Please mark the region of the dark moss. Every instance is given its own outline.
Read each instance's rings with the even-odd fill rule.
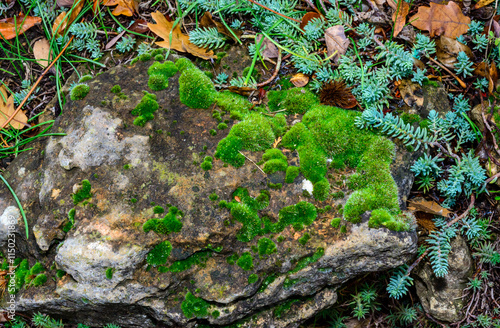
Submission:
[[[271,189],[273,189],[278,190],[282,188],[282,183],[268,183],[268,187]]]
[[[119,85],[114,85],[111,89],[110,91],[113,93],[117,94],[121,92],[121,86]]]
[[[156,214],[161,214],[165,212],[164,208],[161,206],[156,206],[153,208],[153,212]],[[154,202],[151,204],[154,205]]]
[[[231,265],[232,265],[236,264],[236,260],[237,261],[239,257],[238,254],[235,253],[231,255],[226,258],[226,262]]]
[[[241,255],[241,257],[237,260],[236,264],[244,270],[252,270],[254,267],[253,262],[253,258],[250,252],[246,252]]]
[[[202,251],[195,253],[186,259],[174,262],[169,266],[162,266],[158,267],[158,272],[170,272],[174,273],[181,272],[185,271],[191,268],[195,265],[199,265],[203,266],[211,255],[213,251]]]
[[[281,235],[277,237],[277,241],[278,243],[282,243],[285,239],[283,235],[282,237]]]
[[[72,88],[70,92],[70,96],[71,100],[75,101],[76,100],[80,100],[84,98],[89,93],[90,89],[88,85],[84,84],[78,84]]]
[[[324,248],[320,247],[318,247],[313,255],[306,257],[303,258],[299,260],[294,268],[289,272],[291,273],[295,273],[305,268],[311,264],[317,262],[324,254]]]
[[[208,310],[210,306],[209,303],[202,299],[195,296],[190,292],[188,292],[185,297],[185,300],[181,303],[181,308],[185,317],[189,319],[193,317],[203,318],[208,316]]]
[[[209,133],[213,136],[217,135],[217,131],[215,129],[211,129],[210,131],[209,129]]]
[[[209,195],[209,199],[212,201],[216,201],[218,198],[218,196],[215,192]]]
[[[258,242],[258,254],[261,256],[273,254],[273,253],[277,252],[277,248],[276,245],[271,239],[267,238],[260,238]]]
[[[278,275],[273,274],[268,276],[267,276],[262,283],[262,284],[258,291],[260,293],[264,292],[267,287],[276,280],[277,276]]]
[[[89,181],[90,180],[84,180],[82,181],[82,185],[80,188],[76,193],[72,195],[73,201],[75,205],[86,199],[88,199],[92,197],[91,189],[91,185]]]
[[[257,282],[259,280],[259,276],[256,274],[251,274],[248,278],[248,282],[249,284],[253,284]]]
[[[146,233],[150,231],[154,231],[161,234],[168,234],[172,232],[180,232],[182,228],[183,224],[178,218],[181,214],[176,207],[170,207],[169,211],[163,219],[158,219],[154,218],[149,220],[144,223],[143,228],[144,232]]]
[[[347,233],[347,229],[346,225],[342,225],[340,228],[340,233],[344,234]]]
[[[299,300],[295,299],[290,299],[292,300],[288,300],[281,304],[275,307],[273,312],[275,317],[279,319],[285,313],[289,311],[294,303],[296,303],[300,302]]]
[[[305,232],[303,236],[298,239],[300,240],[298,240],[300,244],[304,245],[309,241],[311,237],[309,233]]]
[[[217,310],[216,310],[212,312],[211,315],[214,319],[216,319],[220,316],[220,312]]]
[[[343,191],[340,191],[333,193],[332,196],[334,199],[341,199],[345,197],[345,195]]]
[[[148,264],[155,266],[160,265],[165,265],[172,250],[171,242],[167,241],[163,241],[154,247],[148,254],[146,258]]]
[[[67,273],[63,270],[57,270],[56,273],[56,277],[61,278],[63,278],[66,274]]]

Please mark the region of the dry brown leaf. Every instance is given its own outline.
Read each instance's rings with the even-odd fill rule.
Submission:
[[[307,12],[303,17],[300,24],[300,29],[304,30],[304,28],[309,22],[311,20],[315,18],[324,18],[319,13],[315,12]]]
[[[35,25],[41,23],[42,19],[39,17],[29,16],[25,16],[21,13],[20,15],[13,17],[0,20],[0,39],[8,40],[12,39],[16,37],[16,35],[20,35]]]
[[[451,38],[455,38],[467,32],[469,28],[468,26],[472,20],[463,14],[459,6],[451,1],[446,5],[438,4],[431,2],[430,7],[420,6],[416,15],[413,16],[409,19],[412,25],[421,30],[428,30],[431,38],[437,35],[443,35]]]
[[[48,66],[52,58],[51,59],[50,52],[50,45],[48,40],[44,38],[40,39],[40,40],[36,41],[33,47],[33,50],[34,56],[38,64],[45,68],[46,67]]]
[[[116,6],[112,13],[115,17],[116,16],[122,15],[131,17],[133,14],[138,12],[138,3],[134,0],[103,0],[102,4],[105,6]]]
[[[243,96],[249,96],[257,91],[257,89],[249,87],[245,87],[229,86],[228,89],[231,92],[236,93]]]
[[[444,36],[442,36],[436,40],[436,56],[439,61],[445,66],[449,68],[454,69],[454,65],[457,61],[456,58],[459,52],[464,51],[470,58],[474,58],[471,50],[468,46],[463,44],[459,42],[455,39]]]
[[[259,51],[262,56],[266,59],[277,58],[279,55],[279,51],[275,44],[270,40],[266,37],[262,43],[262,44]],[[262,35],[258,35],[255,40],[255,44],[257,45],[259,43],[263,36]]]
[[[290,80],[290,82],[296,87],[304,87],[309,81],[309,77],[306,75],[302,73],[296,73]]]
[[[74,2],[74,0],[57,0],[56,2],[59,7],[68,7],[68,8],[72,6]]]
[[[423,93],[417,91],[421,90],[420,84],[412,82],[410,79],[402,79],[400,84],[398,87],[403,100],[407,105],[411,107],[415,105],[422,106],[424,102]]]
[[[438,215],[446,217],[453,212],[449,211],[449,210],[444,208],[435,202],[426,200],[422,197],[418,197],[408,201],[409,205],[410,206],[414,207],[417,211],[421,211],[427,213],[433,214],[434,215]]]
[[[3,93],[0,96],[0,127],[4,124],[15,111],[14,104],[14,99],[12,95],[8,97],[7,92],[3,84],[0,88],[0,93]],[[22,111],[19,111],[10,122],[9,125],[18,130],[23,128],[26,126],[28,118],[26,116]],[[6,101],[5,103],[4,98]]]
[[[138,19],[134,21],[134,22],[128,29],[128,30],[139,33],[144,34],[148,32],[149,30],[147,23],[144,19]]]
[[[473,8],[474,9],[478,9],[486,6],[495,1],[496,0],[481,0],[475,4]]]
[[[344,27],[341,25],[336,25],[326,29],[325,34],[325,40],[327,48],[327,53],[328,57],[332,59],[336,64],[340,56],[345,54],[351,42],[346,38],[344,31]]]
[[[63,35],[66,30],[73,22],[77,17],[83,7],[85,0],[76,0],[72,8],[67,12],[63,12],[57,16],[54,22],[52,27],[53,35]]]
[[[211,13],[209,12],[205,12],[205,14],[201,17],[200,22],[200,27],[216,27],[219,33],[220,33],[232,39],[236,42],[238,42],[238,39],[241,35],[242,35],[243,31],[237,30],[231,30],[231,31],[223,24],[214,20]],[[232,31],[238,38],[237,38],[230,32]]]
[[[394,25],[393,36],[396,37],[401,31],[404,27],[406,23],[406,16],[408,15],[409,11],[410,8],[408,3],[402,0],[399,0],[397,4],[393,0],[389,0],[388,3],[391,7],[395,10],[392,16],[392,20],[394,21]]]
[[[234,197],[237,202],[241,202],[241,200],[239,196],[236,196]]]
[[[163,41],[155,42],[158,46],[169,49],[173,49],[182,52],[187,52],[203,59],[210,59],[215,57],[213,51],[196,46],[189,41],[189,36],[182,33],[180,29],[180,25],[178,23],[173,29],[173,22],[169,22],[164,15],[157,11],[151,14],[151,16],[157,24],[148,23],[147,25],[152,32],[165,40]],[[172,32],[172,41],[170,44],[170,32]]]
[[[496,90],[498,79],[498,72],[496,67],[496,63],[493,61],[491,61],[491,65],[489,71],[489,91],[490,95],[493,95],[493,91]]]

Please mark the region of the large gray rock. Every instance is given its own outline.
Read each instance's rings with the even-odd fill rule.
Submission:
[[[296,231],[289,226],[280,233],[266,236],[276,241],[280,235],[276,253],[261,258],[255,251],[259,237],[247,242],[241,242],[234,238],[243,225],[233,219],[228,210],[217,206],[219,200],[231,201],[233,192],[239,187],[246,187],[253,198],[278,176],[265,176],[250,160],[238,169],[214,159],[212,170],[203,171],[199,164],[205,155],[213,155],[218,142],[228,134],[226,129],[213,136],[208,132],[219,124],[208,110],[189,109],[179,101],[177,77],[170,78],[168,90],[156,92],[160,108],[143,128],[132,125],[134,118],[130,113],[143,96],[142,90],[148,90],[146,73],[149,63],[138,63],[132,67],[117,67],[88,82],[92,92],[82,101],[68,101],[63,116],[57,119],[53,131],[67,134],[34,142],[32,151],[20,155],[9,167],[4,175],[13,187],[26,212],[30,229],[29,240],[24,235],[24,226],[12,195],[5,189],[0,190],[0,213],[15,214],[17,221],[17,257],[28,259],[31,266],[38,260],[45,266],[49,281],[42,286],[22,289],[17,297],[17,308],[21,313],[43,312],[69,321],[95,325],[111,322],[127,327],[153,327],[158,324],[170,327],[193,327],[197,323],[228,324],[242,320],[242,325],[250,327],[293,327],[336,302],[336,288],[348,280],[363,274],[393,268],[405,262],[416,253],[416,232],[394,232],[384,228],[370,229],[366,220],[359,224],[344,223],[348,230],[345,234],[330,225],[331,219],[340,215],[338,206],[320,215],[304,230]],[[285,184],[281,190],[269,189],[270,204],[258,214],[277,220],[279,210],[303,200],[311,202],[321,209],[334,201],[316,202],[303,196],[301,184],[297,178],[295,183]],[[183,212],[181,232],[168,234],[144,233],[142,226],[148,219],[164,217],[153,212],[152,202],[158,205],[172,204]],[[168,263],[184,264],[184,270],[161,273],[147,264],[146,257],[155,245],[167,239],[173,246]],[[209,305],[208,315],[187,318],[183,312],[187,291],[195,295],[200,304]],[[230,255],[253,251],[254,269],[247,271],[227,261]],[[79,190],[83,180],[89,180],[93,198],[75,205],[71,195]],[[68,214],[73,207],[76,211],[74,227],[66,233],[62,230],[68,221]],[[116,84],[120,84],[127,99],[122,99],[108,91]],[[261,159],[262,152],[244,152],[255,163]],[[312,238],[303,245],[297,240],[307,232]],[[298,161],[295,152],[286,152],[290,163]],[[249,284],[248,279],[253,272],[259,276],[257,282]],[[214,191],[219,198],[216,203],[208,198]],[[56,279],[56,270],[64,270],[66,275]],[[325,254],[312,258],[321,248]],[[112,277],[105,277],[108,269],[113,271]]]
[[[451,249],[448,260],[449,266],[449,272],[445,277],[439,278],[435,276],[430,263],[426,262],[414,271],[416,291],[424,310],[435,318],[439,320],[450,322],[455,322],[461,320],[463,316],[462,309],[466,302],[462,297],[463,291],[466,287],[469,278],[473,272],[473,261],[467,244],[463,237],[457,235],[451,242]]]

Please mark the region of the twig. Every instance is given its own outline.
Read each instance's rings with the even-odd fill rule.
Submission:
[[[238,152],[243,155],[243,156],[254,164],[263,174],[267,176],[267,175],[253,160],[249,158],[240,151]]]
[[[427,58],[431,61],[439,66],[443,69],[450,74],[458,81],[462,88],[466,88],[467,86],[460,78],[443,65],[429,56],[425,57]]]
[[[253,0],[247,0],[250,2],[259,6],[276,14],[284,18],[286,18],[294,21],[298,23],[300,23],[302,22],[298,20],[287,16],[273,10]]]
[[[0,130],[4,129],[17,114],[21,109],[22,107],[27,101],[35,89],[41,81],[42,79],[46,74],[58,60],[62,55],[67,48],[71,43],[74,37],[75,36],[72,36],[66,45],[60,52],[58,55],[51,63],[42,73],[37,80],[32,86],[30,90],[27,94],[23,100],[14,112],[4,123],[0,128]]]
[[[267,80],[261,83],[259,83],[258,82],[257,87],[261,87],[266,85],[272,82],[276,77],[277,76],[280,69],[282,60],[282,56],[281,49],[278,49],[278,59],[275,70],[273,73],[273,75]]]
[[[314,9],[317,13],[321,15],[321,13],[318,9],[313,3],[311,0],[305,0],[306,3]]]

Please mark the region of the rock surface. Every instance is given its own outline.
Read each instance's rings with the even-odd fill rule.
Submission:
[[[463,237],[458,234],[451,242],[451,249],[448,260],[449,266],[449,272],[444,278],[437,278],[434,273],[430,263],[426,262],[414,271],[416,291],[424,310],[438,320],[449,322],[456,322],[462,319],[463,315],[461,312],[466,300],[462,298],[463,291],[466,287],[469,278],[473,272],[473,262],[471,254],[467,244]]]
[[[88,82],[91,91],[83,101],[68,101],[62,116],[57,119],[53,131],[67,134],[36,141],[31,152],[22,153],[9,167],[4,175],[14,189],[26,212],[31,233],[28,240],[24,234],[23,222],[10,191],[0,189],[0,215],[15,214],[17,221],[17,258],[29,259],[30,266],[39,260],[45,267],[49,282],[39,287],[22,288],[17,297],[17,310],[23,312],[42,312],[74,322],[96,325],[112,322],[123,327],[153,327],[158,324],[169,327],[193,327],[199,324],[230,324],[239,321],[247,327],[293,327],[336,302],[336,289],[345,281],[368,272],[384,270],[401,265],[416,252],[416,232],[394,232],[383,228],[371,230],[365,220],[359,224],[343,223],[347,228],[346,234],[330,225],[331,218],[341,216],[333,201],[317,202],[302,195],[302,176],[279,190],[270,189],[270,204],[258,214],[276,220],[280,209],[305,200],[320,208],[333,204],[333,209],[319,214],[315,221],[303,230],[296,231],[290,226],[277,235],[265,235],[277,244],[277,253],[261,256],[256,252],[259,236],[246,244],[234,238],[243,225],[233,220],[228,210],[218,206],[219,200],[231,201],[233,192],[239,187],[247,188],[252,197],[257,197],[261,189],[267,189],[268,183],[283,182],[283,175],[266,176],[249,160],[239,170],[214,159],[212,170],[204,171],[199,167],[205,155],[213,156],[217,144],[228,132],[222,129],[214,136],[208,132],[218,125],[210,110],[191,109],[180,103],[177,77],[169,78],[169,89],[156,92],[160,109],[154,114],[155,118],[143,127],[133,125],[134,117],[130,113],[143,97],[142,89],[149,92],[147,70],[150,63],[138,63],[131,67],[117,67]],[[149,218],[162,218],[165,214],[154,214],[155,204],[167,208],[166,203],[182,210],[182,231],[165,235],[143,231],[142,226]],[[185,264],[185,270],[161,273],[147,264],[146,257],[156,244],[168,240],[173,246],[167,263]],[[208,305],[208,315],[198,312],[188,319],[183,310],[189,290],[203,305]],[[227,262],[229,255],[252,253],[254,268],[248,271]],[[83,180],[90,181],[92,197],[75,205],[71,195],[79,191]],[[76,210],[74,226],[64,233],[72,207]],[[257,163],[263,152],[245,152],[246,156]],[[118,83],[127,99],[109,92]],[[294,152],[286,152],[290,164],[299,159]],[[297,241],[307,232],[311,240],[303,244]],[[56,279],[56,270],[64,270],[66,275]],[[257,282],[249,283],[250,274],[258,275]],[[317,259],[312,256],[322,249],[325,254]],[[219,197],[216,202],[208,198],[214,192]],[[113,271],[111,278],[105,274],[107,270]]]

